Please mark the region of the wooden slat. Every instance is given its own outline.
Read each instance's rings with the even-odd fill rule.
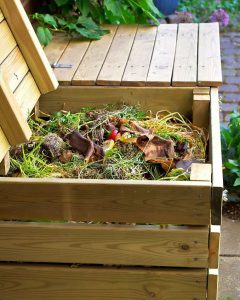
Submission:
[[[128,60],[137,29],[138,25],[119,25],[118,29],[115,36],[110,49],[101,70],[97,80],[97,85],[120,85],[123,74]]]
[[[8,26],[6,21],[3,21],[0,25],[0,40],[2,45],[5,45],[0,47],[0,65],[4,60],[11,52],[16,46],[16,42]]]
[[[0,261],[9,261],[42,262],[68,263],[129,265],[138,266],[142,265],[146,266],[193,267],[201,268],[208,267],[208,227],[198,227],[170,226],[164,229],[157,226],[134,226],[120,225],[66,224],[21,223],[3,222],[0,225]]]
[[[219,103],[218,88],[211,88],[210,116],[211,129],[210,136],[210,153],[212,163],[213,181],[212,195],[211,214],[212,221],[211,221],[213,225],[221,225],[222,196],[223,188],[222,160],[221,147],[220,128],[219,107]]]
[[[8,141],[3,131],[2,130],[1,125],[0,128],[0,162],[2,161],[10,148],[9,142]]]
[[[12,92],[13,91],[14,91],[20,83],[25,76],[28,71],[28,67],[18,47],[16,47],[6,59],[1,66],[1,71],[4,75],[4,77],[9,86]]]
[[[7,153],[2,161],[1,163],[0,161],[0,175],[7,175],[8,171],[9,173],[10,165],[10,155],[8,151]]]
[[[1,74],[0,81],[0,124],[10,144],[10,145],[14,145],[26,142],[30,139],[32,133],[24,116],[19,106],[16,101],[15,97],[5,80]]]
[[[198,71],[198,86],[220,86],[222,83],[221,57],[220,50],[219,23],[205,23],[199,24],[199,38]]]
[[[1,23],[4,19],[4,17],[0,8],[0,21]]]
[[[206,181],[211,182],[212,168],[211,164],[209,164],[203,163],[205,164],[198,163],[194,163],[191,165],[191,169],[190,180],[193,181]]]
[[[193,24],[179,24],[177,42],[176,52],[175,59],[172,82],[173,86],[195,86],[197,82],[197,62],[198,40],[198,24],[191,23]]]
[[[209,270],[208,279],[208,285],[207,296],[207,300],[218,300],[218,270],[216,269],[211,269]]]
[[[22,5],[20,0],[14,0],[10,1],[0,0],[0,6],[5,17],[12,32],[23,55],[37,83],[39,88],[42,93],[46,93],[56,89],[58,85],[58,83],[55,77],[36,35],[28,17]]]
[[[219,265],[219,260],[220,248],[219,250],[220,244],[220,231],[221,229],[219,225],[211,225],[210,229],[209,246],[209,268],[218,269]]]
[[[66,179],[44,179],[2,178],[0,181],[0,219],[9,220],[15,219],[20,220],[68,220],[81,221],[143,223],[172,224],[205,225],[210,224],[210,204],[211,184],[207,182],[164,182],[136,180],[137,181],[111,180],[88,180]],[[11,202],[6,200],[11,198]]]
[[[145,86],[148,72],[152,56],[153,49],[155,42],[157,30],[157,26],[149,26],[139,25],[134,42],[132,48],[122,80],[122,85],[129,86]]]
[[[108,52],[114,37],[117,29],[117,25],[106,25],[102,27],[110,30],[109,34],[105,35],[98,41],[92,41],[81,63],[74,76],[72,81],[72,85],[95,85],[99,73],[105,60],[106,56]]]
[[[206,299],[206,270],[166,269],[153,269],[107,268],[87,267],[71,268],[68,266],[50,266],[15,264],[0,264],[1,297],[5,300],[20,300],[24,299],[45,300],[87,299],[102,300],[118,300],[123,299],[127,300],[140,299],[148,300],[152,299],[177,300],[191,300],[195,299],[202,300]]]
[[[158,27],[158,31],[155,45],[151,63],[147,79],[147,85],[152,86],[170,86],[172,77],[175,53],[177,34],[177,24],[162,24]]]
[[[193,94],[196,95],[194,94],[199,95],[209,95],[210,93],[210,88],[208,87],[197,87],[193,89]]]
[[[16,90],[14,94],[17,102],[26,120],[33,109],[36,103],[37,103],[40,96],[40,92],[30,72],[25,76],[25,77],[21,83]]]
[[[204,94],[194,94],[193,99],[193,113],[192,120],[194,125],[199,127],[202,128],[209,129],[209,123],[210,103],[210,95]]]
[[[69,111],[78,112],[81,107],[100,107],[107,104],[124,103],[131,105],[140,105],[142,109],[147,111],[150,110],[154,113],[160,110],[165,109],[173,112],[176,111],[191,119],[192,115],[192,108],[193,96],[191,88],[175,88],[147,87],[145,88],[137,87],[76,87],[71,86],[67,88],[60,87],[55,91],[41,97],[40,100],[40,107],[41,111],[51,114],[52,113],[63,109]]]
[[[54,72],[57,78],[61,85],[71,85],[71,82],[74,75],[88,48],[90,44],[90,41],[82,41],[77,38],[73,38],[70,42],[61,57],[58,62],[60,64],[70,64],[73,66],[70,68],[58,68],[54,69]]]

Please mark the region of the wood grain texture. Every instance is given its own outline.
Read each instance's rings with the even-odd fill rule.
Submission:
[[[88,267],[71,268],[67,266],[39,266],[19,264],[14,265],[0,264],[1,297],[5,300],[16,300],[29,299],[40,300],[44,299],[48,300],[63,300],[68,299],[75,300],[79,299],[110,300],[120,300],[124,299],[128,300],[139,299],[149,300],[153,298],[157,300],[191,300],[195,299],[202,300],[206,299],[206,270],[168,269],[140,269],[119,268],[121,269]]]
[[[14,95],[19,106],[25,118],[27,119],[29,115],[38,101],[38,100],[40,96],[40,92],[30,72],[25,76],[25,77],[14,93]]]
[[[193,89],[193,94],[196,95],[194,94],[199,95],[209,95],[210,93],[210,88],[208,87],[197,87]]]
[[[149,26],[139,25],[134,41],[128,61],[123,76],[121,85],[128,86],[146,86],[147,75],[149,70],[151,60],[156,37],[157,30],[157,26]]]
[[[220,249],[219,250],[220,244],[220,235],[221,229],[219,225],[211,225],[210,229],[209,244],[209,268],[218,269],[219,265],[219,261]]]
[[[111,45],[117,29],[119,27],[116,25],[112,25],[104,25],[103,27],[110,30],[109,34],[105,35],[98,41],[92,41],[87,51],[74,76],[72,80],[72,85],[95,85],[99,73],[105,60],[107,54]]]
[[[9,151],[8,151],[4,158],[0,163],[0,175],[4,176],[7,175],[10,169],[10,156]]]
[[[190,180],[193,181],[206,181],[211,182],[212,172],[212,166],[213,165],[204,163],[205,164],[199,163],[194,163],[191,165],[191,169]]]
[[[72,87],[60,87],[55,91],[41,97],[40,100],[40,110],[46,113],[52,113],[63,109],[69,111],[78,112],[80,108],[85,106],[96,107],[100,107],[107,104],[122,103],[133,105],[140,105],[143,110],[150,110],[154,113],[160,110],[165,109],[173,112],[177,111],[190,119],[192,115],[192,105],[193,99],[192,88],[172,88],[150,87],[141,88],[141,87]]]
[[[210,183],[188,182],[177,182],[171,183],[167,182],[147,181],[102,180],[52,179],[28,179],[0,178],[0,219],[9,220],[15,219],[20,220],[64,220],[85,221],[108,222],[145,223],[203,225],[210,225],[210,209],[211,187]]]
[[[20,0],[14,0],[10,1],[0,0],[0,6],[3,13],[13,34],[22,53],[37,83],[40,90],[43,94],[51,91],[57,89],[58,83],[55,77],[47,59],[41,46],[38,40],[33,28],[23,7]]]
[[[4,75],[4,77],[9,86],[12,92],[13,91],[14,91],[21,82],[22,80],[25,76],[28,71],[28,67],[18,47],[16,47],[10,54],[6,59],[1,66],[1,71]]]
[[[11,146],[12,145],[17,145],[28,141],[32,134],[31,130],[17,102],[15,97],[10,88],[1,74],[0,75],[0,124]]]
[[[203,23],[199,25],[199,43],[198,66],[198,86],[220,86],[222,83],[221,57],[220,50],[220,45],[219,24],[217,23]]]
[[[197,63],[198,41],[198,24],[191,23],[193,24],[178,24],[178,33],[176,51],[172,83],[173,86],[195,86],[197,82]]]
[[[0,125],[0,162],[2,161],[10,148],[10,145]]]
[[[171,84],[173,69],[175,54],[176,49],[177,29],[177,24],[161,24],[159,25],[155,44],[153,54],[149,71],[147,79],[147,86],[170,86]]]
[[[97,85],[120,85],[122,78],[130,53],[135,37],[138,25],[119,25],[115,36],[106,58],[99,75],[97,81]]]
[[[213,225],[221,225],[222,196],[223,188],[223,184],[222,161],[221,147],[220,128],[219,107],[219,103],[218,88],[211,88],[210,118],[211,127],[210,136],[210,154],[212,165],[213,178],[212,199],[212,203],[211,207],[212,215],[211,214],[212,221],[211,221]]]
[[[5,46],[4,47],[2,46],[0,48],[0,64],[2,63],[11,52],[16,46],[16,42],[10,30],[6,21],[4,21],[0,23],[0,38],[1,44]]]
[[[216,269],[211,269],[209,270],[208,279],[208,285],[207,296],[207,300],[218,300],[218,278],[219,280],[218,274],[218,270]]]
[[[4,19],[3,13],[2,12],[0,8],[0,21],[1,23]]]
[[[194,94],[193,99],[193,117],[192,115],[193,124],[197,126],[197,127],[204,128],[207,130],[209,130],[209,124],[210,104],[210,95],[204,94]]]
[[[166,228],[161,228],[158,226],[102,225],[86,224],[61,224],[27,223],[1,222],[0,227],[0,261],[9,261],[41,262],[62,263],[102,264],[119,265],[181,267],[192,267],[201,268],[208,267],[208,238],[209,236],[208,227],[196,227],[170,226]]]

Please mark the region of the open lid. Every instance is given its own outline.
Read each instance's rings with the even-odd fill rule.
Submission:
[[[0,93],[0,163],[11,146],[23,143],[29,140],[32,134],[27,122],[28,116],[36,104],[41,95],[54,90],[58,87],[58,83],[49,63],[39,42],[33,28],[23,7],[20,0],[0,0]]]

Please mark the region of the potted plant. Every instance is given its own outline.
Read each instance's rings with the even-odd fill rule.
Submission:
[[[154,3],[157,8],[165,15],[169,15],[175,12],[176,9],[178,5],[178,0],[154,0]]]

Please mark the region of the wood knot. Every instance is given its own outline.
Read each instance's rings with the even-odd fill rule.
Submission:
[[[183,244],[179,247],[183,250],[186,251],[190,249],[189,245],[185,244]]]

